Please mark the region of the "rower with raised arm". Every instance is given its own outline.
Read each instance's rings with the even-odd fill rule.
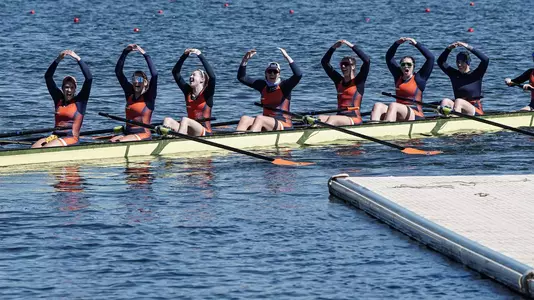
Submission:
[[[521,87],[526,91],[530,90],[531,94],[531,100],[529,105],[522,108],[521,109],[521,110],[526,111],[534,111],[534,68],[530,68],[522,74],[517,77],[513,79],[507,78],[505,79],[505,83],[509,86],[514,86],[521,85],[524,81],[529,81],[529,83],[525,84]],[[533,62],[534,60],[534,53],[533,51],[532,56]]]
[[[266,106],[263,110],[263,114],[255,117],[242,116],[236,130],[243,131],[249,130],[254,132],[258,132],[264,130],[268,131],[275,130],[282,130],[292,128],[291,116],[286,114],[270,110],[266,107],[272,107],[288,111],[290,110],[291,92],[298,83],[302,77],[302,73],[297,65],[284,49],[278,48],[291,67],[293,74],[290,78],[283,80],[280,77],[280,65],[275,62],[270,62],[265,71],[265,79],[254,79],[249,77],[246,73],[246,66],[250,58],[256,54],[255,50],[248,51],[243,58],[239,68],[237,77],[239,81],[261,93],[261,103]]]
[[[59,55],[51,64],[45,74],[45,79],[48,90],[54,102],[55,112],[55,127],[62,127],[71,126],[71,130],[64,130],[66,137],[59,137],[54,134],[46,138],[42,138],[33,144],[32,148],[48,147],[65,146],[77,144],[79,141],[79,136],[84,117],[93,79],[90,71],[86,63],[72,50],[64,50]],[[67,76],[63,78],[61,90],[56,84],[53,77],[59,63],[66,56],[70,56],[75,59],[80,67],[85,79],[81,90],[76,96],[77,80],[72,76]]]
[[[186,49],[175,65],[172,71],[173,76],[177,84],[184,94],[185,98],[187,113],[187,117],[183,117],[180,122],[168,117],[164,118],[163,126],[170,128],[174,131],[184,134],[196,136],[204,136],[212,132],[211,128],[210,121],[204,121],[201,123],[195,120],[210,119],[213,106],[213,97],[215,89],[216,79],[214,72],[212,68],[199,49]],[[187,57],[194,54],[199,58],[205,70],[199,69],[193,71],[189,78],[189,83],[187,83],[180,74],[182,66]]]
[[[149,55],[139,46],[135,44],[129,44],[123,51],[117,63],[115,70],[116,76],[124,92],[126,100],[126,107],[125,111],[127,119],[138,121],[147,124],[151,124],[151,119],[155,106],[155,101],[157,94],[157,83],[158,73]],[[151,74],[150,81],[144,71],[139,70],[134,72],[132,76],[132,83],[129,82],[123,71],[125,60],[129,53],[137,51],[143,55],[145,59]],[[133,126],[130,124],[125,124],[125,135],[119,135],[112,138],[111,141],[116,142],[147,140],[151,138],[151,133],[149,129],[137,126]]]
[[[389,48],[386,54],[386,62],[390,72],[393,76],[395,84],[396,96],[412,99],[418,102],[422,102],[423,94],[428,80],[432,72],[435,58],[433,54],[425,47],[412,38],[402,37]],[[415,105],[411,102],[396,98],[396,102],[387,105],[383,103],[375,103],[371,113],[371,120],[375,121],[382,120],[392,122],[402,120],[404,121],[424,118],[423,110],[421,105]],[[396,62],[394,57],[398,47],[405,42],[408,42],[420,51],[426,60],[422,67],[417,72],[413,72],[416,64],[414,56],[405,56],[401,58],[400,65]]]
[[[333,125],[339,126],[361,124],[362,122],[360,111],[361,102],[364,94],[365,83],[370,69],[370,57],[362,51],[359,47],[345,40],[339,40],[329,49],[321,60],[321,64],[326,73],[335,84],[337,92],[338,109],[354,108],[354,110],[341,111],[336,115],[323,115],[317,116],[321,121]],[[356,59],[351,56],[346,56],[341,59],[340,64],[341,74],[336,71],[330,63],[331,58],[336,49],[344,44],[351,48],[363,62],[359,72],[356,71]]]
[[[452,84],[455,100],[446,98],[441,101],[441,106],[452,108],[454,111],[470,115],[484,115],[481,101],[482,95],[482,79],[486,72],[489,62],[489,58],[481,52],[466,43],[458,41],[449,45],[438,58],[437,63],[441,69],[450,79]],[[457,70],[447,64],[447,59],[452,50],[458,47],[463,47],[468,51],[462,51],[456,55],[456,60]],[[470,52],[480,59],[480,63],[476,69],[471,72],[471,59]]]

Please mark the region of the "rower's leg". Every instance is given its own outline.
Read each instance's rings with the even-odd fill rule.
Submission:
[[[173,130],[178,132],[180,128],[180,123],[173,119],[169,117],[165,117],[163,121],[163,126],[167,127]]]
[[[371,121],[377,121],[384,120],[388,107],[386,104],[378,102],[379,103],[375,103],[371,112]]]
[[[262,116],[257,116],[254,121],[250,130],[253,132],[259,132],[263,129],[270,131],[278,129],[279,128],[275,128],[275,127],[277,123],[275,119],[271,117],[264,116],[260,115]]]
[[[31,148],[39,148],[43,147],[43,143],[45,143],[46,139],[47,138],[41,138],[32,145]]]
[[[406,105],[394,102],[389,105],[386,116],[385,121],[390,122],[394,122],[398,120],[415,120],[415,115],[411,108]]]
[[[453,108],[454,106],[454,101],[448,98],[444,98],[441,102],[440,105],[442,106],[446,106],[450,108]]]
[[[529,106],[526,106],[522,108],[521,107],[520,111],[532,111],[534,110],[533,108]]]
[[[475,115],[476,109],[472,104],[465,100],[460,98],[459,98],[454,101],[454,111],[473,116]]]
[[[242,116],[240,119],[240,121],[236,128],[236,131],[246,131],[251,127],[254,122],[255,118],[254,118],[247,116]]]
[[[316,117],[322,122],[327,122],[328,119],[330,119],[328,118],[332,116],[328,115],[320,115]]]
[[[338,126],[353,125],[354,123],[351,118],[347,116],[337,115],[332,115],[334,116],[329,116],[329,118],[325,122],[331,125]]]
[[[180,127],[178,131],[179,133],[188,135],[193,136],[201,136],[204,132],[204,127],[199,123],[198,122],[187,117],[183,117],[180,124]]]

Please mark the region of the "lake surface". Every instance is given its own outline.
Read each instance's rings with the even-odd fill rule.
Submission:
[[[464,135],[396,142],[402,145],[445,151],[440,156],[409,156],[377,144],[363,143],[265,150],[259,153],[297,160],[314,161],[316,165],[303,168],[282,168],[236,154],[181,157],[140,158],[13,169],[0,173],[0,295],[1,299],[165,299],[268,299],[467,298],[505,299],[520,298],[516,293],[434,252],[362,212],[328,197],[327,179],[334,174],[347,173],[356,176],[523,174],[532,173],[533,139],[515,133],[505,132],[481,135]],[[99,111],[123,115],[125,99],[114,73],[115,63],[126,44],[138,43],[151,55],[160,75],[154,120],[185,115],[183,96],[172,78],[171,69],[185,48],[201,49],[217,73],[214,113],[218,121],[235,120],[243,114],[257,115],[261,111],[251,103],[259,100],[259,93],[237,82],[236,72],[244,52],[255,47],[258,52],[247,67],[251,75],[260,77],[269,61],[281,61],[283,78],[291,72],[276,47],[284,47],[305,73],[293,94],[292,110],[332,109],[336,104],[334,86],[320,66],[320,58],[335,41],[343,38],[361,46],[371,57],[371,68],[361,109],[368,112],[375,101],[390,102],[379,93],[393,90],[393,81],[383,60],[388,47],[401,36],[411,36],[428,47],[437,57],[447,45],[460,39],[480,49],[492,59],[483,83],[485,110],[514,111],[529,103],[529,94],[504,85],[504,77],[515,77],[532,66],[532,12],[524,1],[483,1],[470,6],[468,1],[427,1],[412,3],[397,1],[230,1],[226,8],[223,1],[14,1],[0,2],[0,131],[53,127],[53,105],[44,82],[44,72],[62,49],[73,49],[90,65],[94,81],[83,129],[110,128],[118,124],[97,115]],[[436,65],[425,92],[426,102],[453,96],[449,80]],[[57,83],[68,73],[83,78],[74,60],[67,58],[61,63],[55,76]],[[141,55],[132,53],[126,63],[126,75],[137,69],[147,70]],[[414,55],[419,64],[424,58],[410,45],[401,45],[397,55]],[[200,66],[197,58],[191,57],[185,62],[184,76]],[[333,65],[352,52],[345,46],[334,53]]]

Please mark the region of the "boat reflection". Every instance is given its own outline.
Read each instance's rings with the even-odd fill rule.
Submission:
[[[126,176],[125,180],[128,185],[128,189],[133,190],[139,190],[152,191],[152,186],[155,177],[152,171],[150,161],[142,161],[140,162],[127,162],[126,167],[124,173]]]

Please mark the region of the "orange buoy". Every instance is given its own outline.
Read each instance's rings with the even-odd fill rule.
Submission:
[[[468,28],[468,30],[466,31],[470,32],[474,32],[474,29],[472,28]]]
[[[134,28],[133,30],[134,32],[138,32],[141,30],[138,28]]]
[[[426,8],[425,11],[427,13],[429,13],[431,11],[430,8]]]
[[[77,17],[75,17],[73,21],[75,22],[73,23],[79,23],[79,18]]]
[[[294,14],[294,10],[290,9],[289,12],[290,14]]]

